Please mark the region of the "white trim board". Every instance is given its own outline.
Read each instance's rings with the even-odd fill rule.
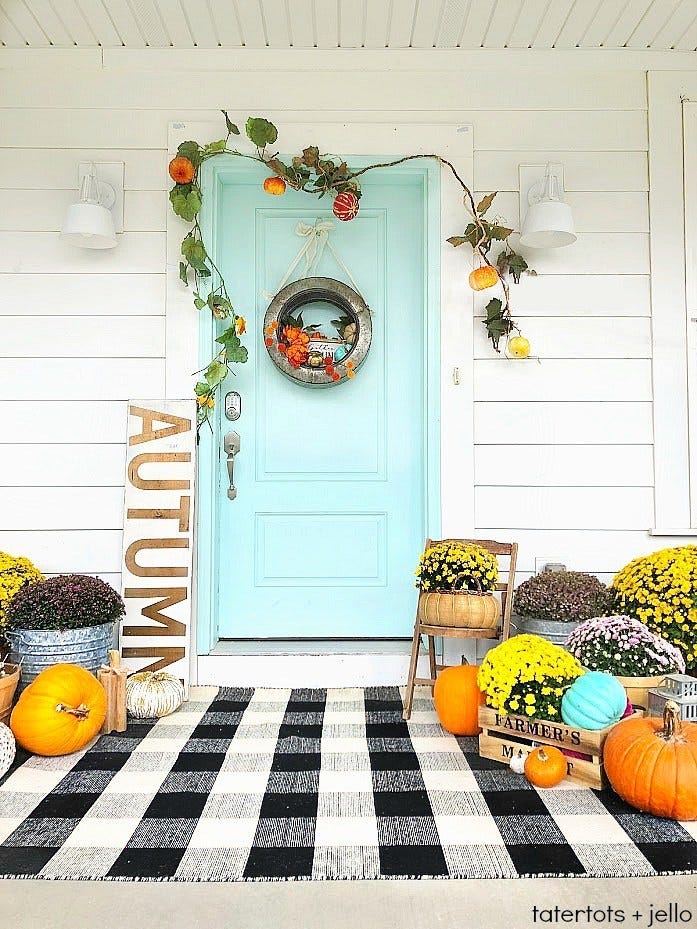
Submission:
[[[682,103],[684,99],[697,100],[697,72],[650,72],[648,76],[649,111],[649,186],[653,352],[653,395],[655,486],[655,515],[654,528],[691,526],[688,427],[687,356],[683,161],[683,124]]]
[[[571,49],[512,48],[442,49],[337,49],[171,48],[17,48],[1,47],[0,52],[0,69],[30,69],[47,68],[159,70],[234,71],[304,70],[315,73],[340,69],[350,70],[473,71],[489,71],[500,68],[503,59],[508,67],[530,71],[546,69],[629,71],[686,71],[697,66],[697,53],[692,51],[619,48]]]

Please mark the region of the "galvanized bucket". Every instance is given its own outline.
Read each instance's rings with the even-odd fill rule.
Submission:
[[[528,634],[537,635],[557,645],[564,646],[570,634],[580,623],[535,619],[512,614],[511,619],[512,634]]]
[[[112,646],[114,631],[114,622],[71,630],[55,630],[21,629],[6,632],[11,647],[10,662],[22,665],[20,691],[33,681],[42,670],[59,663],[67,663],[79,665],[94,673],[104,663],[108,663],[108,651]]]

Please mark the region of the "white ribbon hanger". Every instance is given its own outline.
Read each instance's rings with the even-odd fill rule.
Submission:
[[[304,277],[311,277],[315,276],[326,246],[329,250],[336,262],[349,279],[354,289],[360,294],[360,289],[348,268],[339,256],[329,239],[329,233],[334,227],[334,223],[330,220],[321,220],[317,219],[312,226],[300,220],[296,225],[295,234],[306,239],[300,249],[274,293],[263,290],[261,295],[269,302],[288,283],[298,265],[304,259]]]

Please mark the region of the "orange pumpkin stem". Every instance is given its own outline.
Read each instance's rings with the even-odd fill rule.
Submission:
[[[682,722],[679,713],[679,706],[673,701],[668,701],[664,707],[663,718],[663,729],[658,735],[666,741],[673,740],[681,740],[682,734]]]
[[[84,719],[88,717],[90,712],[89,708],[85,704],[81,704],[77,707],[70,707],[63,704],[57,704],[56,709],[59,712],[64,712],[74,716],[80,719]]]

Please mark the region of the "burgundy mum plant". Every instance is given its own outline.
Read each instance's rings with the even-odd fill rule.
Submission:
[[[42,629],[61,630],[83,628],[115,621],[125,613],[124,601],[112,587],[100,579],[88,576],[73,574],[50,578],[24,588],[12,600],[6,611],[7,627],[11,629]]]
[[[577,623],[609,612],[612,595],[608,588],[596,577],[582,572],[566,571],[550,571],[538,574],[521,583],[515,592],[513,608],[516,614],[525,618]]]

